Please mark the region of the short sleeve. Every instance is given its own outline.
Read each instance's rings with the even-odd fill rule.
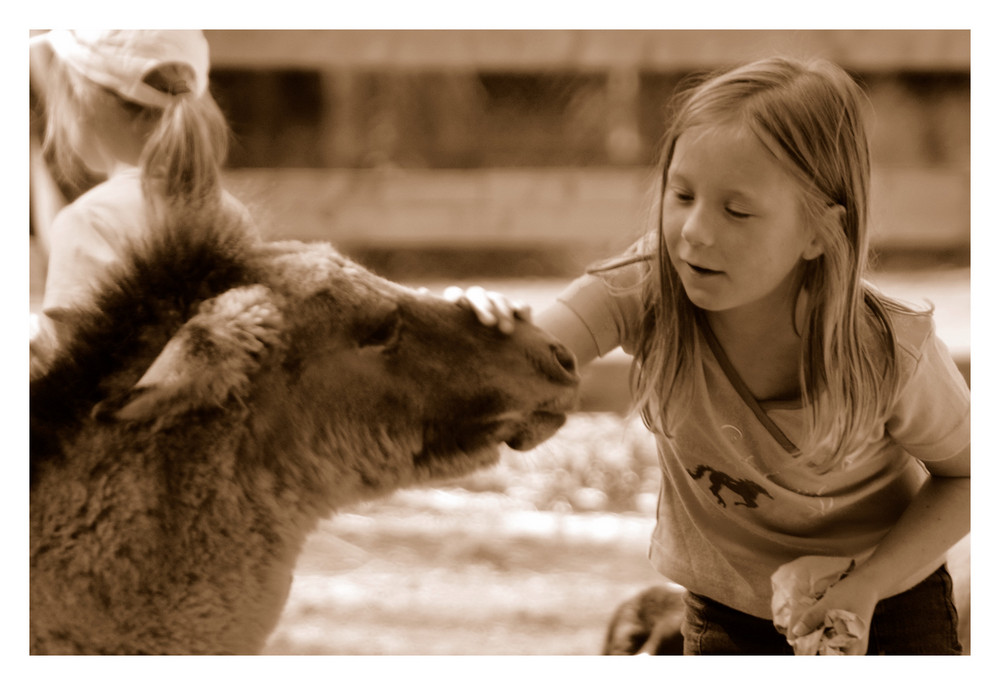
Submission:
[[[900,338],[901,362],[905,374],[886,429],[897,443],[921,461],[934,461],[946,459],[968,447],[971,441],[971,410],[970,389],[956,365],[946,344],[936,334],[930,315],[906,316],[900,321],[902,329],[896,336]]]
[[[558,302],[573,312],[581,321],[592,337],[601,357],[622,345],[628,353],[634,352],[634,342],[638,333],[644,311],[642,291],[643,264],[633,262],[598,273],[593,273],[582,276],[569,285],[558,298]]]

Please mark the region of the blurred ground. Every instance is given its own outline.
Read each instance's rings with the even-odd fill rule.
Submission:
[[[449,490],[408,491],[322,523],[307,545],[298,566],[292,591],[281,621],[265,650],[270,654],[435,655],[583,655],[600,653],[605,627],[615,606],[631,593],[662,580],[645,560],[653,516],[599,513],[573,514],[535,511],[505,496]]]

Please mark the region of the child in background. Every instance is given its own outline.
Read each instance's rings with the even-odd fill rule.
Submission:
[[[58,338],[60,312],[85,301],[91,287],[131,241],[155,231],[171,218],[187,212],[217,212],[220,221],[250,221],[246,209],[220,187],[220,170],[228,148],[230,132],[224,116],[208,90],[209,47],[201,31],[174,30],[71,31],[58,29],[32,39],[31,49],[34,80],[41,83],[46,116],[45,149],[64,181],[72,185],[81,166],[106,179],[59,211],[48,231],[48,268],[39,331]]]
[[[846,612],[861,619],[862,634],[845,649],[850,654],[960,653],[950,578],[943,564],[946,552],[970,530],[970,393],[927,312],[916,312],[876,291],[864,278],[868,255],[869,151],[862,111],[863,93],[847,73],[827,61],[800,62],[774,57],[717,74],[685,90],[675,102],[661,155],[656,226],[625,255],[579,277],[535,322],[565,343],[583,364],[620,346],[634,357],[632,378],[637,406],[657,442],[663,478],[650,560],[661,573],[687,589],[683,632],[686,654],[791,654],[790,641],[821,628],[825,617]],[[815,603],[793,616],[782,635],[772,622],[772,575],[784,565],[818,556],[853,560],[850,570]],[[495,292],[446,290],[446,296],[471,306],[484,324],[505,327],[528,312]]]

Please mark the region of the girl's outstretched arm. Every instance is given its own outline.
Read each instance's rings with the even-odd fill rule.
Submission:
[[[836,584],[791,627],[793,634],[802,636],[822,626],[827,611],[837,609],[851,611],[863,619],[869,629],[876,602],[907,590],[923,580],[942,564],[946,553],[970,532],[971,500],[970,492],[971,448],[967,448],[947,460],[925,463],[931,475],[896,524],[882,540],[871,557],[842,580]],[[867,651],[867,633],[851,653],[863,654]]]

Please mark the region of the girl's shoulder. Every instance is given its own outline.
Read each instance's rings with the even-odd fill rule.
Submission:
[[[110,206],[115,207],[137,203],[141,206],[143,200],[141,178],[137,168],[134,173],[130,170],[119,173],[112,176],[86,191],[70,204],[66,208],[78,211]]]
[[[903,305],[898,308],[893,307],[888,310],[889,317],[897,350],[915,362],[922,356],[927,345],[933,338],[936,332],[935,324],[932,310],[912,310]]]
[[[133,234],[145,225],[145,214],[141,183],[138,178],[123,175],[112,177],[87,191],[60,210],[54,219],[51,230],[53,241],[82,240],[88,235],[98,236],[102,241],[115,244],[125,236]]]
[[[955,454],[969,443],[970,390],[966,379],[957,365],[951,349],[938,335],[931,308],[916,310],[894,302],[897,306],[887,310],[895,345],[896,377],[895,390],[885,426],[894,441],[920,460],[935,460]]]
[[[898,374],[902,382],[913,376],[919,366],[929,360],[934,367],[951,363],[950,354],[945,344],[939,339],[933,314],[933,306],[919,309],[900,301],[880,295],[879,300],[893,344]]]

